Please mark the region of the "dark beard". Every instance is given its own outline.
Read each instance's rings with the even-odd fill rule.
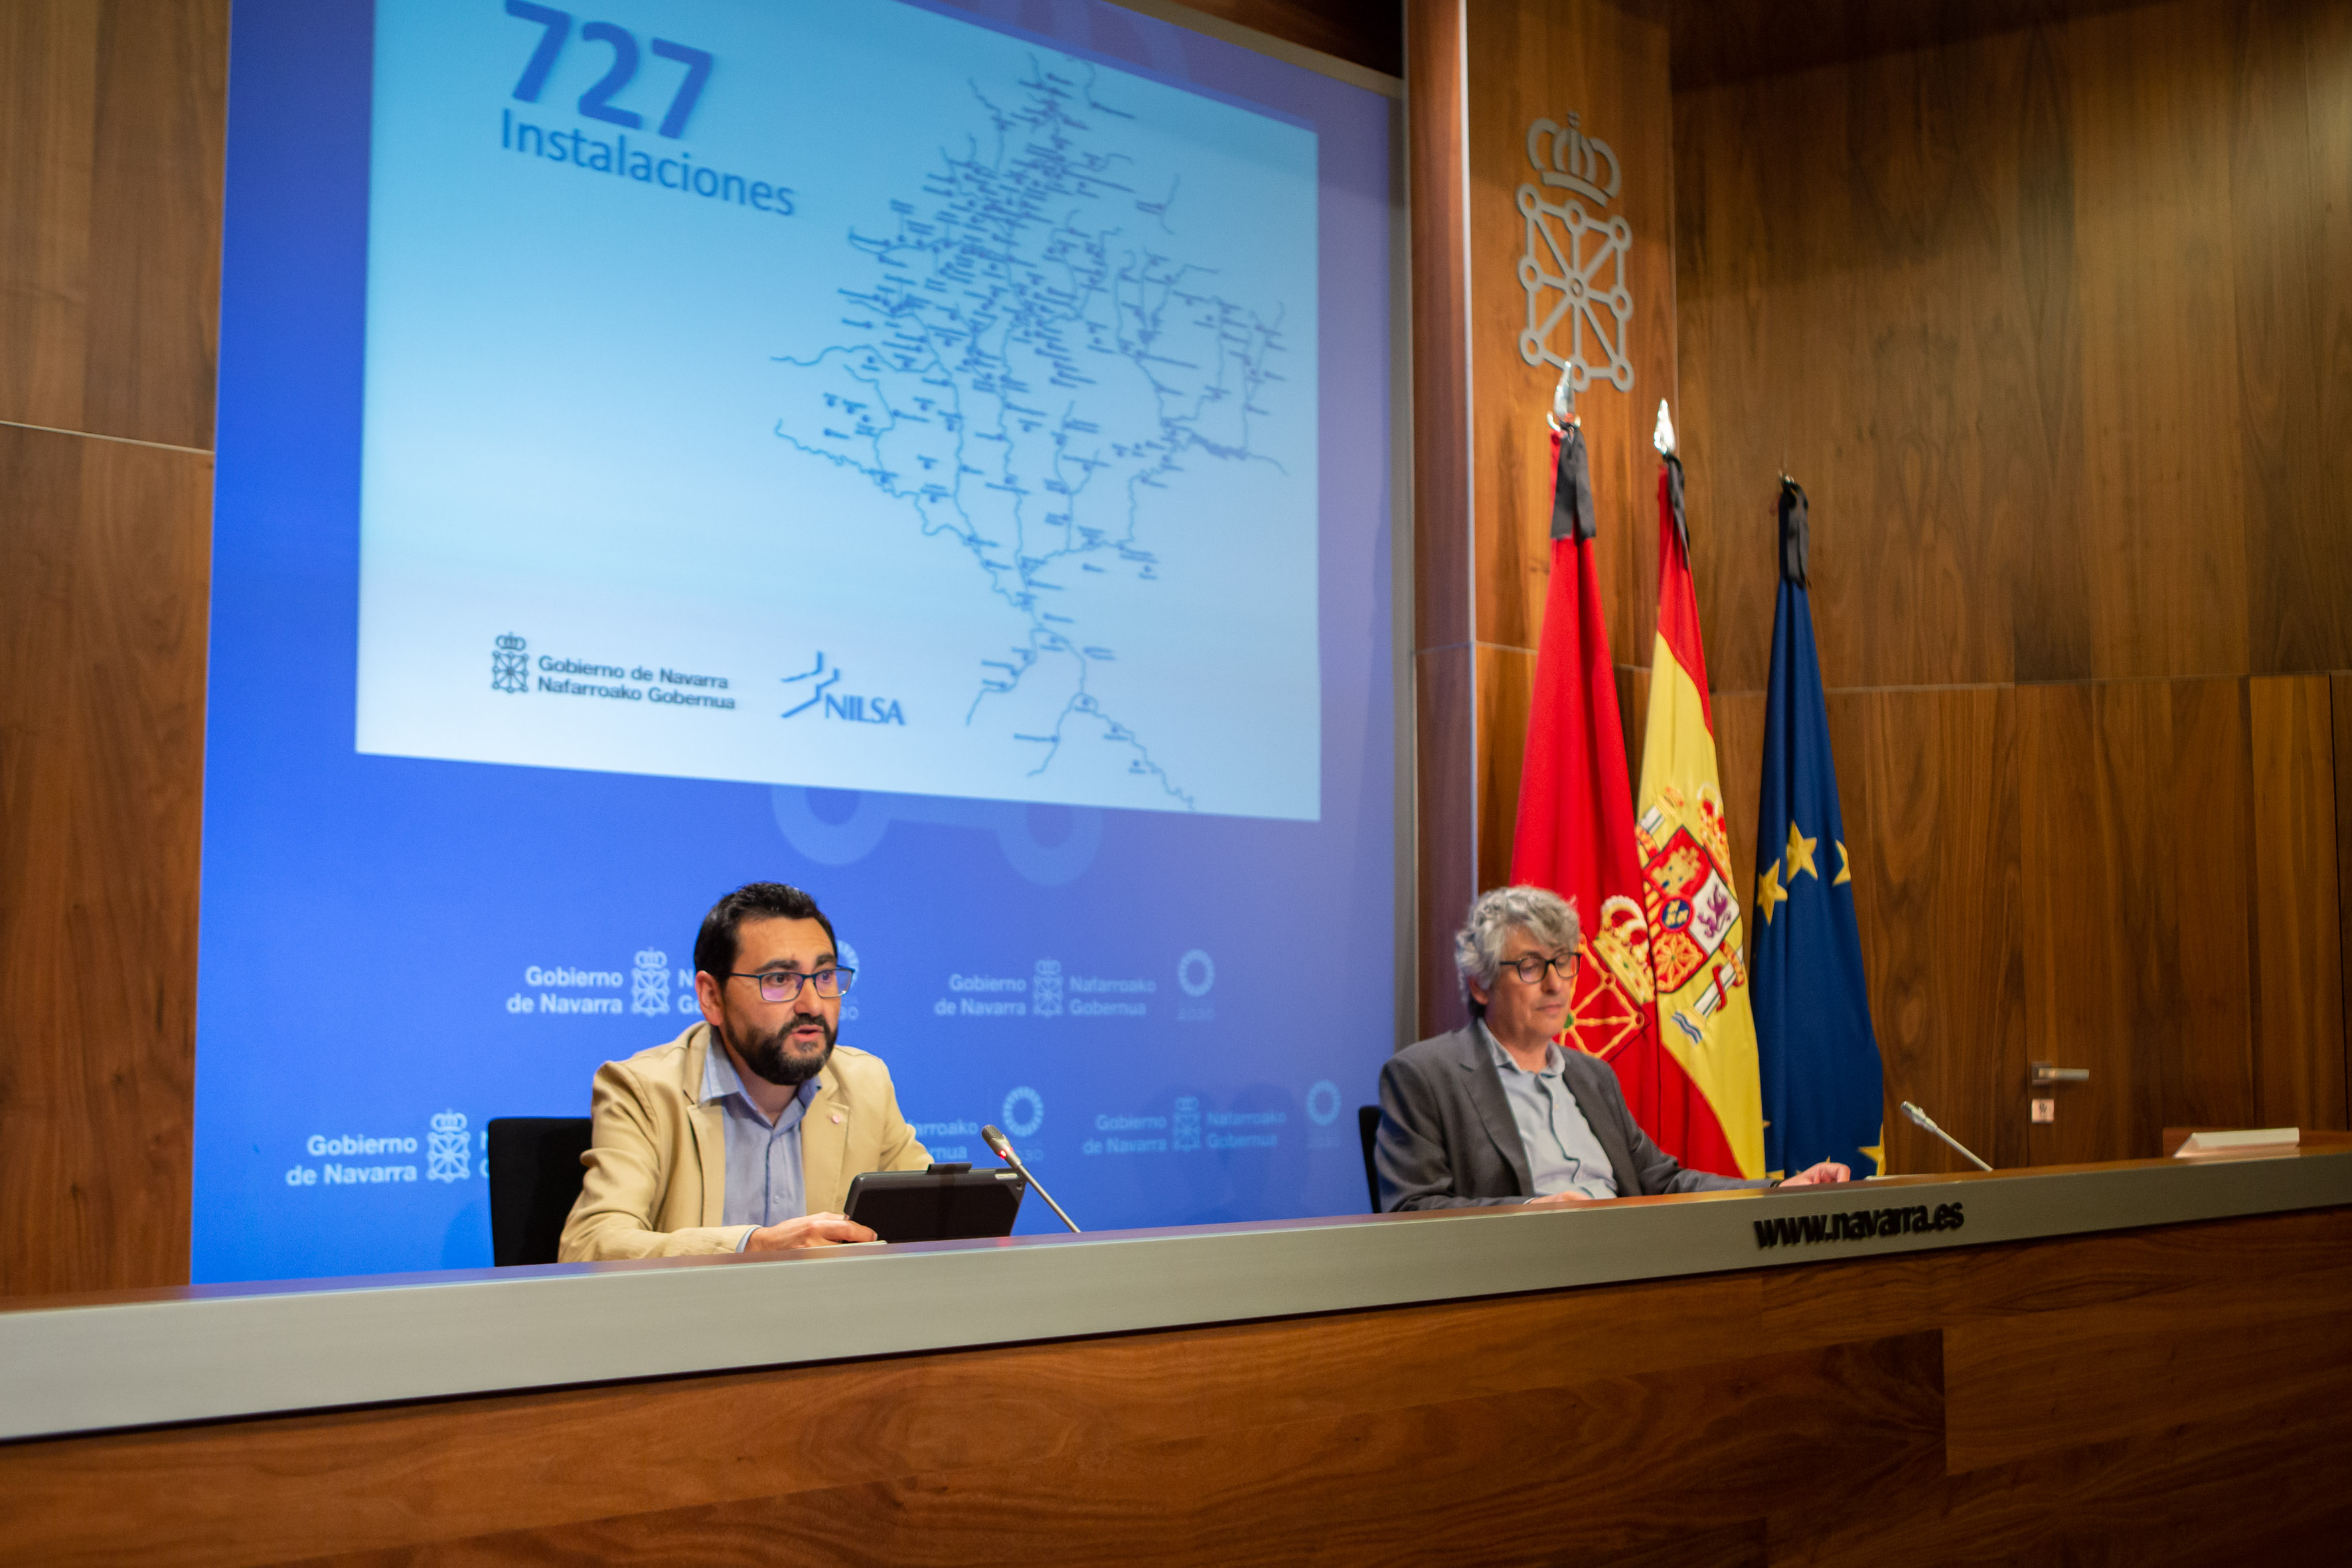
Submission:
[[[835,1026],[820,1015],[795,1015],[769,1034],[750,1041],[739,1038],[731,1019],[721,1029],[726,1041],[750,1070],[767,1082],[779,1087],[796,1089],[821,1071],[829,1060],[837,1037]],[[792,1030],[807,1022],[816,1022],[824,1030],[824,1050],[812,1058],[789,1054],[784,1042]]]

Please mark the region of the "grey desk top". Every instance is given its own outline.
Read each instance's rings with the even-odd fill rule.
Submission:
[[[1634,1199],[1566,1210],[1491,1209],[737,1257],[306,1281],[0,1301],[0,1440],[331,1407],[725,1371],[1428,1302],[2216,1219],[2352,1204],[2352,1147],[2334,1144],[2288,1157],[2191,1162],[2160,1161],[1949,1176],[1910,1176],[1838,1187]]]

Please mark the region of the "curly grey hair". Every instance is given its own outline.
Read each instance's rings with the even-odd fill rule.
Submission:
[[[1529,885],[1514,885],[1488,890],[1475,900],[1454,942],[1457,970],[1463,981],[1465,999],[1474,1017],[1484,1017],[1485,1007],[1468,989],[1472,981],[1491,993],[1500,973],[1504,945],[1510,931],[1522,930],[1548,947],[1575,949],[1580,942],[1580,920],[1574,903],[1548,889]]]

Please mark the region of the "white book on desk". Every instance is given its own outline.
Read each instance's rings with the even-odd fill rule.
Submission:
[[[2198,1131],[2190,1134],[2175,1152],[2174,1158],[2193,1158],[2207,1155],[2292,1150],[2300,1146],[2299,1128],[2280,1128]]]

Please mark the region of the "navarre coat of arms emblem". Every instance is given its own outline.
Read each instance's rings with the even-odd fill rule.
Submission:
[[[466,1114],[451,1110],[432,1116],[427,1147],[428,1180],[453,1183],[467,1180],[470,1174],[470,1140]]]
[[[1526,297],[1526,319],[1517,347],[1527,364],[1559,366],[1578,394],[1598,378],[1630,392],[1635,378],[1626,342],[1633,305],[1625,274],[1633,231],[1626,217],[1605,211],[1622,185],[1619,159],[1608,143],[1582,133],[1578,114],[1570,114],[1564,126],[1545,119],[1533,121],[1527,133],[1527,158],[1538,177],[1517,186],[1515,202],[1523,219],[1524,239],[1517,273]]]
[[[499,636],[494,642],[491,687],[495,690],[513,694],[524,693],[528,689],[527,641],[521,637],[510,633]]]

